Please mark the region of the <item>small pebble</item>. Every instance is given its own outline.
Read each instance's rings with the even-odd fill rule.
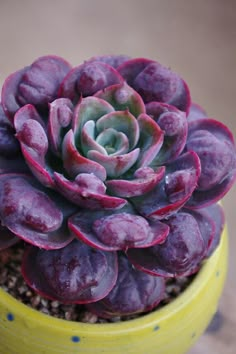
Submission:
[[[92,312],[85,311],[82,316],[81,315],[80,321],[86,323],[96,323],[98,319],[97,315],[90,313]]]

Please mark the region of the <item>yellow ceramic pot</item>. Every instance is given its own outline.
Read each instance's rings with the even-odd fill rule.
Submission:
[[[225,230],[220,245],[214,254],[205,264],[189,287],[175,300],[170,304],[157,311],[137,319],[121,323],[107,324],[85,324],[56,319],[33,310],[17,301],[2,290],[0,292],[0,354],[41,354],[106,353],[111,354],[115,353],[156,354],[179,354],[186,353],[196,340],[203,332],[217,309],[218,301],[223,288],[227,267],[227,235]]]

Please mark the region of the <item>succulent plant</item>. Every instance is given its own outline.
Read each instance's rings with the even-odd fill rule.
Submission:
[[[1,225],[0,249],[8,248],[23,239],[26,246],[22,264],[22,273],[27,283],[38,293],[48,298],[66,303],[84,304],[92,311],[103,317],[122,316],[149,311],[163,299],[166,278],[188,276],[197,272],[203,261],[213,253],[219,243],[224,221],[222,209],[217,203],[229,190],[236,178],[236,156],[233,135],[224,124],[208,117],[201,107],[192,102],[187,84],[179,75],[155,61],[143,58],[133,59],[126,56],[111,55],[94,57],[74,68],[62,58],[54,56],[43,56],[30,65],[10,75],[5,81],[2,88],[0,111],[0,214]]]

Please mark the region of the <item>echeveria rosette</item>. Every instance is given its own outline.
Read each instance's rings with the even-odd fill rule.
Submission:
[[[235,180],[236,162],[234,141],[231,133],[223,124],[209,118],[201,107],[191,101],[188,86],[179,76],[157,62],[144,58],[132,59],[126,56],[108,55],[93,57],[73,69],[62,57],[44,56],[8,77],[3,85],[0,108],[0,218],[1,222],[0,249],[4,249],[21,240],[29,244],[25,253],[22,270],[26,282],[38,293],[48,298],[66,303],[89,304],[87,308],[103,317],[122,316],[146,312],[157,306],[163,295],[166,277],[187,276],[197,272],[203,261],[213,253],[219,242],[224,220],[222,208],[215,204],[229,189]]]
[[[65,197],[77,205],[93,209],[111,209],[120,208],[128,202],[122,197],[131,197],[146,193],[155,187],[164,175],[164,166],[153,169],[148,167],[158,154],[164,139],[164,134],[156,122],[145,113],[145,106],[140,96],[126,84],[111,85],[106,90],[100,91],[94,96],[81,99],[74,109],[69,99],[61,98],[54,101],[50,104],[49,116],[47,123],[32,104],[27,104],[16,112],[14,119],[14,125],[24,158],[35,177],[44,185],[57,190]],[[106,193],[107,186],[111,194],[118,194],[113,196]]]

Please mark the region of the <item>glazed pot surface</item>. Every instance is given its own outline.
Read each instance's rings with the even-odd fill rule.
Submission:
[[[71,322],[50,317],[34,310],[24,305],[0,289],[0,354],[65,354],[86,353],[97,354],[101,353],[116,354],[120,353],[151,354],[185,354],[206,328],[217,309],[218,303],[223,287],[227,270],[228,242],[227,233],[224,229],[219,247],[211,257],[204,265],[189,287],[175,300],[161,309],[134,320],[110,324],[91,324]]]

